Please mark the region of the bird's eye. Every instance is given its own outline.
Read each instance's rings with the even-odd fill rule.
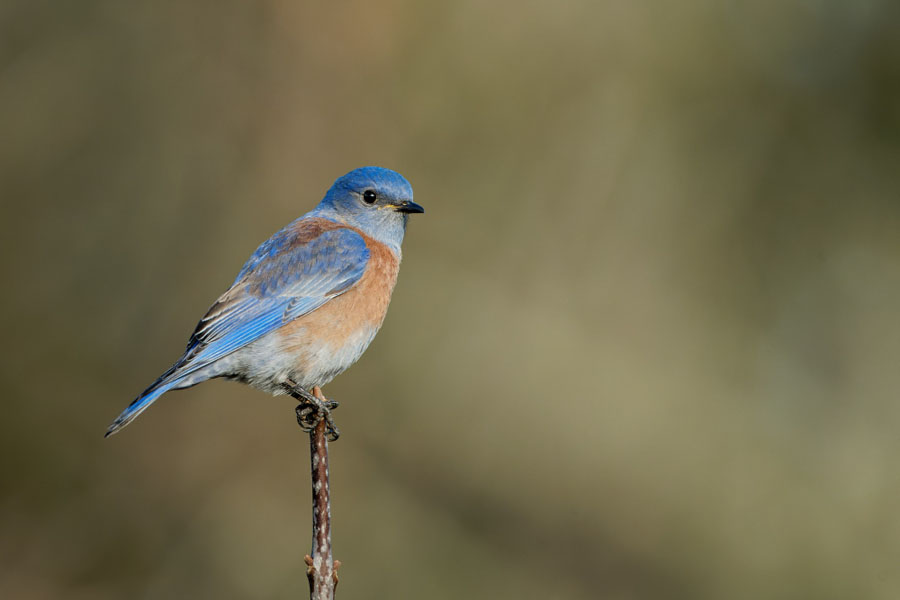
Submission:
[[[363,194],[363,201],[368,204],[373,204],[376,202],[377,198],[375,191],[371,190],[366,190]]]

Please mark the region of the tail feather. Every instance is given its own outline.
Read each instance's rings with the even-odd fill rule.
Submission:
[[[136,418],[163,394],[172,389],[178,384],[179,379],[169,377],[175,369],[173,367],[140,395],[117,417],[109,427],[104,437],[108,437],[116,433],[130,423]]]

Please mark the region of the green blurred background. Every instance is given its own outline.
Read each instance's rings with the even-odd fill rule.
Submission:
[[[332,447],[334,542],[342,566],[341,598],[894,599],[900,597],[900,20],[897,1],[465,2],[442,4],[349,2],[304,7],[289,1],[148,2],[7,0],[0,7],[0,184],[4,294],[2,300],[4,416],[0,423],[0,597],[11,598],[298,598],[307,593],[302,560],[309,547],[310,497],[307,441],[294,422],[293,402],[221,381],[166,396],[122,435],[101,439],[109,421],[178,356],[195,324],[258,243],[316,203],[335,177],[365,163],[395,168],[407,176],[428,213],[410,224],[400,279],[384,329],[359,364],[328,387],[344,437]]]

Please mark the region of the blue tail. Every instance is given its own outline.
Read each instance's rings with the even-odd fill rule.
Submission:
[[[140,395],[121,413],[109,427],[104,436],[104,438],[116,433],[136,418],[164,393],[176,387],[179,382],[179,378],[169,378],[175,368],[173,367]]]

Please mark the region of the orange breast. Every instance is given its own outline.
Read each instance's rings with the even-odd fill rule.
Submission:
[[[342,371],[356,360],[372,339],[384,320],[399,270],[399,259],[388,247],[356,230],[364,238],[370,254],[366,269],[361,279],[349,290],[310,313],[284,325],[279,331],[283,350],[297,357],[297,369],[311,374],[316,371]]]

